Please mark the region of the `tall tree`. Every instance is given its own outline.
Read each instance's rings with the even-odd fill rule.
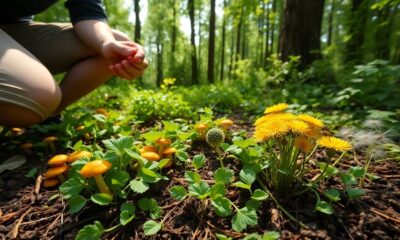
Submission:
[[[348,39],[346,45],[346,53],[345,62],[355,61],[356,62],[361,62],[362,58],[363,52],[362,52],[365,40],[364,36],[365,36],[366,25],[369,7],[368,0],[352,0],[351,9],[351,13],[349,17],[349,22],[350,22],[347,35],[348,35]]]
[[[225,58],[225,54],[226,36],[226,13],[225,15],[226,0],[224,0],[223,3],[223,9],[224,11],[222,23],[222,28],[221,49],[221,53],[220,70],[220,81],[223,81],[224,77],[224,72]]]
[[[303,68],[316,59],[321,58],[320,47],[321,28],[324,5],[324,0],[309,0],[305,1],[301,0],[285,0],[284,7],[284,14],[280,36],[280,47],[279,51],[281,55],[281,59],[285,61],[289,60],[289,55],[299,55],[301,59],[300,67]]]
[[[327,42],[327,46],[330,46],[332,44],[333,28],[333,18],[335,10],[335,0],[330,0],[330,5],[328,21],[328,33]]]
[[[195,21],[194,17],[195,13],[195,9],[194,0],[188,0],[188,9],[190,21],[191,31],[190,39],[191,45],[191,49],[192,69],[192,84],[197,84],[199,83],[198,76],[197,59],[195,37]]]
[[[134,4],[135,20],[135,29],[134,38],[135,42],[140,43],[141,41],[141,30],[140,13],[140,0],[134,0]]]
[[[209,31],[209,36],[208,57],[208,65],[207,72],[208,82],[213,83],[214,81],[214,75],[215,45],[215,23],[216,19],[215,6],[215,0],[211,0],[210,3],[210,10]]]

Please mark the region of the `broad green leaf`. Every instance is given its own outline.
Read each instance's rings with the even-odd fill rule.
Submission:
[[[360,199],[361,197],[365,192],[365,190],[356,188],[346,188],[346,191],[350,199],[353,200]]]
[[[78,176],[74,176],[76,177],[73,177],[64,182],[59,188],[65,198],[67,198],[67,199],[75,195],[77,195],[83,190],[85,186],[83,180]]]
[[[198,154],[200,155],[196,155],[193,157],[193,161],[192,163],[193,167],[197,170],[203,166],[205,162],[206,157],[205,156],[204,154]]]
[[[121,155],[125,152],[125,149],[130,149],[133,145],[134,141],[133,137],[129,137],[123,136],[117,139],[111,139],[103,140],[103,142],[107,149],[117,152],[120,156]]]
[[[38,170],[37,168],[31,168],[29,172],[25,174],[26,175],[24,176],[29,178],[30,177],[35,178],[35,176]]]
[[[254,210],[250,210],[246,208],[241,208],[243,209],[239,209],[234,216],[231,221],[232,227],[232,229],[238,232],[240,232],[247,228],[248,226],[252,226],[257,225],[258,221],[258,219],[255,211]]]
[[[252,169],[248,168],[245,168],[240,171],[239,175],[242,182],[248,185],[250,185],[254,182],[256,178],[256,174]]]
[[[240,181],[233,183],[232,185],[237,187],[247,189],[251,189],[251,185],[246,184]]]
[[[222,217],[226,217],[232,214],[231,206],[231,202],[228,199],[224,197],[219,197],[221,198],[213,199],[211,202],[214,207],[216,215]]]
[[[148,132],[141,135],[141,136],[146,139],[146,141],[150,142],[154,142],[158,139],[163,137],[166,135],[163,132],[151,131]]]
[[[191,137],[193,136],[194,132],[179,132],[178,134],[177,132],[177,137],[178,137],[180,141],[184,142],[185,141]]]
[[[139,154],[131,150],[127,149],[124,151],[131,157],[136,160],[140,163],[146,162],[147,160],[139,155]]]
[[[177,152],[175,154],[176,158],[180,161],[185,162],[188,160],[189,156],[185,151],[181,150],[177,150]]]
[[[210,189],[209,185],[206,182],[202,181],[200,183],[196,183],[189,185],[188,189],[190,194],[195,197],[196,197],[201,200],[202,200],[209,196],[211,192]]]
[[[184,176],[186,180],[189,184],[198,183],[200,183],[201,179],[201,177],[198,173],[191,171],[186,171],[184,175]]]
[[[228,237],[222,234],[217,233],[215,234],[218,240],[232,240],[232,237]]]
[[[329,215],[334,213],[334,210],[331,204],[325,201],[321,200],[319,202],[318,200],[315,208],[315,210],[316,210],[326,214],[330,214]]]
[[[356,166],[357,167],[352,167],[349,169],[349,173],[356,178],[360,178],[364,176],[365,170],[364,168]]]
[[[78,240],[99,240],[101,236],[105,231],[102,225],[99,221],[95,221],[94,224],[84,226],[78,233],[75,239]]]
[[[324,195],[330,200],[335,202],[340,200],[340,192],[336,189],[329,189],[328,191],[324,192]]]
[[[246,148],[250,146],[254,146],[257,145],[256,141],[254,139],[250,138],[243,140],[243,138],[237,137],[236,137],[232,140],[235,145],[241,148]]]
[[[251,198],[255,200],[262,201],[268,198],[268,194],[264,191],[259,189],[256,189],[252,195]]]
[[[161,228],[162,226],[162,224],[153,220],[149,220],[145,222],[143,226],[144,232],[145,235],[147,236],[156,234]]]
[[[159,174],[158,174],[152,170],[144,167],[143,166],[140,170],[143,174],[149,177],[154,178],[158,178],[160,177]]]
[[[120,188],[126,185],[130,178],[129,173],[125,171],[115,171],[111,178],[111,183],[112,185],[117,187]]]
[[[343,182],[346,186],[349,186],[357,184],[356,178],[352,175],[350,174],[340,173],[340,177]]]
[[[226,192],[226,189],[224,184],[220,182],[221,183],[217,183],[212,186],[211,189],[210,197],[213,199],[216,198],[218,198],[218,196],[225,196]]]
[[[166,158],[164,159],[163,159],[159,161],[158,162],[158,167],[161,169],[165,167],[171,160],[167,158]]]
[[[113,199],[112,195],[111,195],[104,193],[99,193],[91,196],[91,200],[95,203],[99,205],[107,205],[111,203]]]
[[[247,235],[241,240],[260,240],[261,236],[257,233],[253,233],[251,234]]]
[[[130,187],[134,192],[138,193],[142,193],[146,192],[149,188],[149,187],[148,183],[144,182],[143,179],[139,178],[141,179],[135,179],[131,181],[130,182]]]
[[[214,173],[214,179],[218,184],[219,182],[222,183],[227,184],[231,182],[233,182],[232,181],[234,174],[233,170],[225,168],[218,168]]]
[[[139,208],[143,211],[153,211],[158,205],[156,200],[155,199],[143,198],[139,200],[138,204]]]
[[[129,203],[126,202],[122,204],[120,210],[120,223],[124,226],[128,224],[130,222],[135,218],[135,206]]]
[[[260,202],[256,200],[252,199],[249,199],[245,204],[246,208],[250,209],[248,210],[253,210],[257,211],[260,207]]]
[[[329,165],[327,166],[329,167],[325,166],[327,165],[327,163],[323,162],[318,162],[318,164],[321,170],[322,171],[327,167],[326,171],[325,170],[324,176],[329,177],[334,175],[338,173],[339,171],[338,169]]]
[[[162,121],[162,122],[164,126],[164,130],[168,132],[173,132],[178,130],[180,126],[179,124],[171,121]]]
[[[186,189],[182,186],[175,186],[170,189],[170,193],[171,197],[172,197],[177,200],[180,201],[184,200],[186,197]]]
[[[73,214],[78,212],[83,208],[87,201],[85,198],[79,195],[75,195],[71,197],[68,200],[69,213],[71,213]]]

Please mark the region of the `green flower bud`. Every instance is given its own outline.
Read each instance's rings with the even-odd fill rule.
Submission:
[[[225,136],[222,130],[218,128],[213,128],[209,130],[206,135],[206,139],[207,143],[213,147],[216,147],[219,146],[222,142],[223,144]]]

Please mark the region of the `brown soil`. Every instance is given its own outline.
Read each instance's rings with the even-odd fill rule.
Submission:
[[[307,225],[308,229],[298,227],[285,216],[272,201],[265,201],[258,212],[259,218],[259,225],[246,229],[247,233],[256,232],[261,233],[274,230],[280,232],[282,239],[400,239],[400,163],[394,160],[371,164],[369,172],[378,175],[379,179],[366,181],[364,185],[366,193],[361,200],[351,201],[343,196],[341,201],[335,205],[335,214],[327,215],[314,211],[315,201],[314,195],[306,193],[293,200],[279,200],[290,212]],[[68,213],[68,207],[57,190],[47,190],[40,187],[41,177],[35,179],[24,176],[33,167],[44,170],[49,154],[39,155],[35,153],[27,153],[28,164],[15,170],[6,172],[0,175],[0,239],[72,239],[83,226],[98,220],[106,227],[113,226],[118,223],[118,206],[112,207],[101,207],[88,203],[82,212],[72,215]],[[166,173],[170,180],[152,186],[150,190],[140,197],[151,197],[155,198],[164,211],[164,225],[162,229],[157,235],[149,237],[143,234],[142,225],[149,218],[146,214],[139,211],[136,219],[128,225],[108,234],[104,235],[104,239],[216,239],[215,233],[222,233],[235,239],[240,239],[244,237],[243,233],[234,232],[230,226],[230,218],[222,218],[215,216],[209,204],[205,205],[194,199],[188,199],[182,202],[178,203],[170,197],[168,189],[175,185],[186,185],[183,179],[184,171],[189,166],[176,166],[173,171]],[[203,152],[207,157],[207,164],[199,172],[204,179],[211,179],[213,172],[219,167],[219,163],[215,159],[215,153],[206,144],[196,142],[190,151],[190,156]],[[236,188],[229,188],[229,199],[237,204],[249,196]],[[351,165],[356,164],[353,159],[346,158],[342,161],[340,167],[345,170]],[[228,159],[225,166],[239,172],[238,163]],[[5,160],[14,153],[0,150],[0,156]],[[339,187],[339,182],[334,179],[327,183],[327,189],[331,186]],[[365,159],[359,158],[359,162],[363,163]]]

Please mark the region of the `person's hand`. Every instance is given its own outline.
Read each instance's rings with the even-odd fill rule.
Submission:
[[[112,73],[121,78],[131,80],[139,77],[143,75],[144,71],[147,67],[148,63],[145,57],[144,50],[142,46],[136,43],[128,41],[110,41],[103,44],[102,49],[102,53],[105,58],[110,62],[109,68]]]

